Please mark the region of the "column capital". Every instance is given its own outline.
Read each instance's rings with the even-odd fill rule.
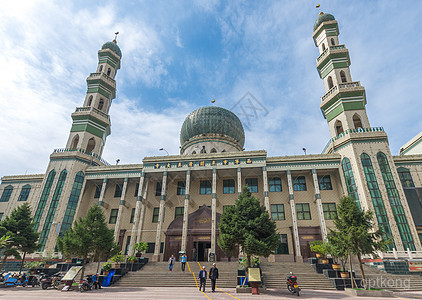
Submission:
[[[107,183],[108,182],[108,178],[104,178],[103,181],[103,183]]]
[[[187,175],[189,175],[191,174],[191,170],[187,170],[186,174],[187,172]]]
[[[217,173],[217,169],[215,168],[213,168],[212,171],[213,173]]]
[[[263,166],[262,169],[264,171],[266,171],[266,166]]]
[[[286,171],[287,175],[291,175],[291,170],[288,170]]]
[[[317,174],[317,170],[316,169],[312,169],[312,174]]]
[[[125,179],[124,177],[124,182],[128,182],[129,180],[129,178],[127,176]]]
[[[241,167],[237,167],[237,172],[241,172]]]
[[[167,170],[166,172],[165,170],[163,173],[163,176],[167,176],[168,174]]]
[[[145,177],[146,174],[145,171],[142,171],[141,173],[141,177]]]

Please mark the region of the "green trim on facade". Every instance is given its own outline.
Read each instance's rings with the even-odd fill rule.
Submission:
[[[345,49],[341,49],[341,52],[330,52],[333,51],[340,51],[338,50],[329,50],[329,54],[321,61],[319,63],[317,67],[318,72],[321,73],[321,72],[328,63],[333,60],[337,60],[342,59],[347,61],[349,66],[350,64],[350,57],[347,48],[343,48]]]
[[[358,101],[354,102],[343,102],[340,104],[326,115],[324,111],[323,112],[324,116],[327,120],[328,122],[332,120],[344,111],[357,110],[361,110],[365,109],[365,106],[364,101]]]
[[[352,98],[356,98],[354,100],[358,100],[362,98],[366,105],[366,96],[364,88],[359,90],[347,91],[340,91],[326,103],[322,106],[321,105],[321,109],[325,111],[329,109],[332,105],[335,105],[337,101],[344,99],[347,101],[353,100]]]
[[[111,60],[116,64],[118,64],[118,63],[120,59],[115,55],[109,52],[99,52],[98,55],[99,59],[100,58],[106,57]]]
[[[348,68],[350,65],[350,60],[347,62],[342,61],[340,62],[333,62],[325,69],[321,73],[319,69],[318,68],[318,72],[321,78],[323,79],[334,69]]]
[[[316,46],[316,40],[320,34],[321,34],[323,30],[334,29],[336,30],[335,34],[332,35],[339,35],[338,23],[334,23],[332,24],[323,24],[318,31],[314,34],[313,33],[313,38]]]
[[[103,138],[105,131],[106,130],[102,131],[89,124],[73,124],[71,130],[71,132],[83,132],[85,131],[90,133],[100,138]]]
[[[111,96],[111,93],[108,92],[100,86],[93,87],[88,85],[87,93],[98,93],[107,98],[108,100]]]
[[[386,142],[389,140],[386,138],[382,138],[378,139],[370,139],[354,140],[350,141],[345,144],[338,147],[334,147],[334,151],[340,150],[341,149],[354,143],[365,143],[382,142]]]
[[[92,115],[88,114],[84,115],[80,115],[72,116],[73,121],[77,120],[80,121],[91,121],[101,127],[107,128],[108,126],[109,128],[109,124],[100,120],[96,118]]]

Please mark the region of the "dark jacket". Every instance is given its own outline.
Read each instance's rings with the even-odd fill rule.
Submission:
[[[207,271],[205,270],[201,270],[199,273],[198,277],[199,279],[203,278],[206,279],[207,275]],[[203,272],[205,272],[205,275],[203,275]]]
[[[209,278],[212,279],[218,279],[218,268],[216,267],[212,267],[209,272]]]

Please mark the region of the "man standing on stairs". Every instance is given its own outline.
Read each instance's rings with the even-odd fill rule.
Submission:
[[[205,287],[207,276],[207,272],[205,268],[205,266],[203,266],[201,271],[199,273],[200,285],[199,289],[200,291],[202,286],[203,288],[203,292],[205,292]]]
[[[184,253],[181,258],[181,268],[184,273],[186,265],[187,259],[187,257],[185,253]]]
[[[171,273],[174,264],[175,262],[175,258],[173,254],[172,254],[170,258],[169,259],[168,264],[169,262],[169,270]]]
[[[216,263],[213,263],[213,267],[210,269],[209,273],[209,277],[211,280],[212,288],[212,292],[215,292],[216,281],[218,278],[218,268],[216,267]]]

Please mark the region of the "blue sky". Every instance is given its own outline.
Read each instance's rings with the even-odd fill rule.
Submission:
[[[191,111],[216,99],[216,105],[231,109],[248,91],[265,109],[249,120],[246,132],[246,150],[267,150],[270,156],[301,155],[303,146],[310,153],[320,153],[330,137],[327,125],[319,109],[320,97],[325,93],[316,69],[317,50],[312,39],[313,25],[318,15],[315,5],[321,3],[322,11],[332,13],[339,22],[340,40],[350,50],[352,79],[360,82],[366,89],[368,103],[366,108],[372,127],[383,126],[388,134],[392,153],[396,156],[400,147],[422,130],[420,107],[422,28],[421,20],[422,2],[414,1],[180,1],[35,1],[10,1],[2,6],[0,28],[2,40],[0,60],[0,87],[2,91],[0,101],[0,175],[44,173],[53,149],[65,147],[71,124],[71,113],[82,104],[86,90],[86,77],[97,67],[97,52],[103,43],[113,39],[115,31],[119,31],[118,43],[123,53],[121,68],[117,75],[117,95],[111,107],[112,134],[108,137],[103,157],[111,163],[120,158],[121,164],[140,163],[145,156],[164,155],[158,149],[164,147],[171,155],[179,152],[179,131],[184,119]]]

